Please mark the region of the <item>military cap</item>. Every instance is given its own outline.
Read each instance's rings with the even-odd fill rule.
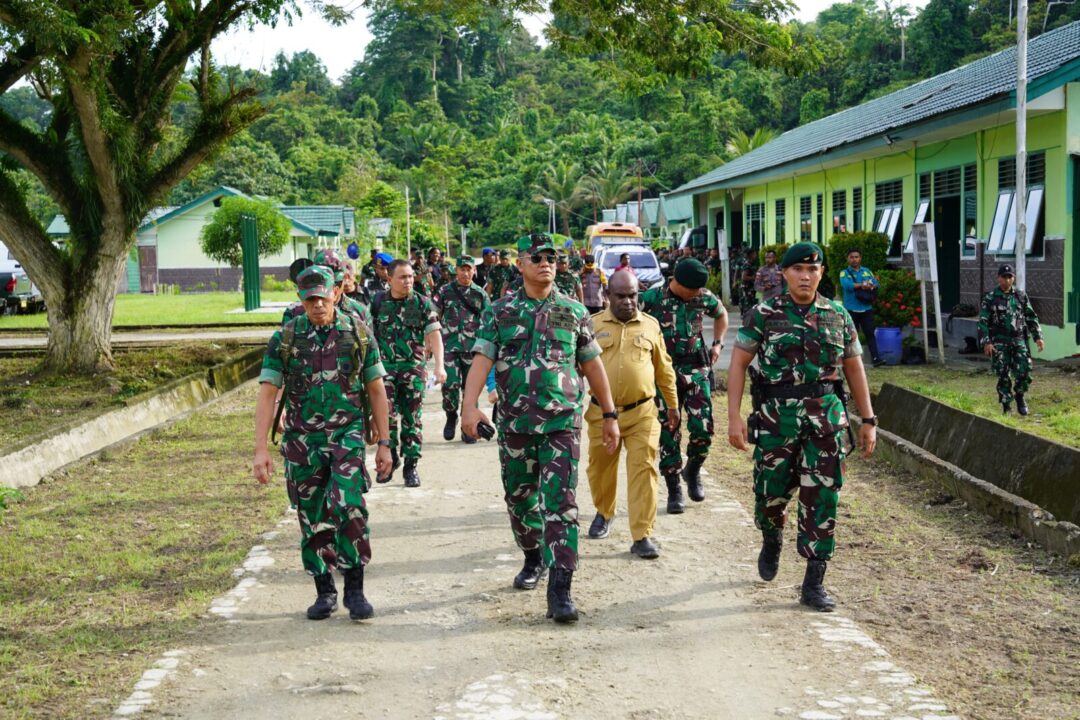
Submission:
[[[456,267],[459,268],[466,266],[473,267],[475,266],[475,260],[472,256],[468,255],[462,255],[457,258],[456,263]]]
[[[296,283],[299,275],[302,271],[314,264],[310,258],[298,258],[289,266],[289,277],[292,282]]]
[[[998,277],[1007,276],[1015,276],[1013,265],[1007,263],[1001,265],[998,270]]]
[[[499,251],[499,257],[502,258],[510,258],[511,256],[511,251],[508,249],[503,249]]]
[[[785,269],[797,263],[822,264],[824,260],[824,255],[821,249],[816,243],[810,242],[799,242],[789,248],[785,253],[781,262],[781,267]]]
[[[569,263],[569,257],[564,253],[559,253],[557,256],[557,263]]]
[[[545,250],[556,251],[551,237],[544,233],[533,233],[530,235],[524,236],[517,241],[517,251],[527,253],[536,253]]]
[[[491,254],[496,254],[496,252],[493,248],[489,247],[485,247],[482,251],[482,256],[493,255]]]
[[[332,271],[325,265],[313,265],[299,274],[297,282],[299,296],[302,301],[313,297],[328,298],[333,297],[333,288],[335,283]]]
[[[696,259],[692,258],[688,258],[679,262],[674,271],[674,279],[681,285],[691,290],[701,288],[705,286],[707,282],[709,274],[706,266]]]
[[[317,251],[314,258],[314,264],[329,267],[333,271],[335,282],[341,282],[344,278],[346,263],[333,249],[325,248]]]
[[[389,253],[381,252],[376,255],[376,259],[383,265],[388,265],[393,262],[393,258]]]

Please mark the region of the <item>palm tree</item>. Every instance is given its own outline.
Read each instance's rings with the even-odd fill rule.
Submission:
[[[742,131],[736,131],[728,141],[725,148],[732,158],[743,155],[776,139],[780,133],[772,128],[758,128],[751,136]]]
[[[575,163],[562,161],[549,165],[543,172],[538,183],[534,185],[535,194],[534,199],[538,202],[552,201],[562,217],[563,234],[570,236],[569,217],[572,211],[580,205],[584,191],[584,185],[579,166]]]
[[[584,180],[587,186],[585,197],[594,204],[594,208],[612,208],[627,197],[630,192],[632,181],[623,168],[617,163],[608,158],[595,163],[590,173]]]

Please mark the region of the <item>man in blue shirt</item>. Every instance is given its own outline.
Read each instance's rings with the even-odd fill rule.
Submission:
[[[853,248],[848,254],[847,258],[849,265],[840,273],[840,280],[843,293],[843,305],[851,316],[857,329],[864,333],[871,355],[872,362],[875,367],[884,364],[884,360],[879,356],[875,335],[875,327],[873,313],[873,298],[870,294],[876,292],[879,284],[871,270],[861,266],[861,251]]]

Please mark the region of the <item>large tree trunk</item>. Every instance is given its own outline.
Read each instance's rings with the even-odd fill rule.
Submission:
[[[111,350],[111,333],[117,286],[126,261],[126,255],[121,252],[110,256],[98,255],[90,272],[74,271],[75,279],[65,284],[60,298],[45,297],[48,309],[49,333],[47,348],[47,365],[52,370],[84,373],[113,370],[113,360]]]

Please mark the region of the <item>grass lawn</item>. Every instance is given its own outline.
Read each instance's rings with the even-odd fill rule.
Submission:
[[[208,293],[176,295],[124,294],[117,295],[113,328],[146,325],[181,325],[204,326],[225,323],[274,324],[280,322],[281,313],[228,313],[244,306],[243,294],[238,292],[212,292]],[[47,314],[42,312],[31,315],[16,315],[0,317],[0,329],[12,328],[23,329],[45,329],[47,325]],[[262,291],[261,298],[264,303],[296,300],[295,291]]]
[[[933,688],[955,714],[974,720],[1080,718],[1080,556],[1068,561],[1049,554],[921,478],[876,459],[869,461],[850,456],[838,511],[836,556],[829,564],[824,584],[838,601],[838,611],[854,620],[887,649],[896,662]],[[751,454],[734,450],[727,444],[723,413],[707,464],[713,480],[729,490],[750,509],[754,503]],[[756,582],[759,603],[794,602],[805,566],[796,553],[795,530],[798,503],[792,501],[779,575],[772,583]],[[806,614],[806,623],[814,623],[813,613]]]
[[[131,691],[134,682],[162,651],[183,645],[212,600],[236,584],[233,572],[259,537],[281,517],[286,500],[280,485],[257,486],[249,475],[255,389],[248,387],[213,404],[210,408],[95,461],[78,466],[40,486],[21,491],[25,497],[0,513],[0,702],[0,716],[7,718],[71,718],[106,717]]]
[[[40,358],[30,357],[4,358],[0,364],[0,408],[9,417],[18,420],[0,424],[0,449],[55,426],[99,414],[107,409],[120,406],[129,398],[195,372],[201,371],[247,350],[232,342],[208,343],[191,342],[153,349],[129,350],[118,349],[113,352],[117,368],[114,374],[90,376],[66,376],[37,372]]]
[[[1004,415],[997,401],[996,376],[992,374],[989,362],[965,362],[944,367],[933,364],[918,366],[896,366],[867,369],[873,392],[878,391],[883,383],[888,382],[922,393],[954,407],[1063,444],[1080,448],[1080,374],[1036,364],[1031,387],[1026,396],[1032,414],[1025,418],[1016,414],[1015,409],[1008,415]]]

